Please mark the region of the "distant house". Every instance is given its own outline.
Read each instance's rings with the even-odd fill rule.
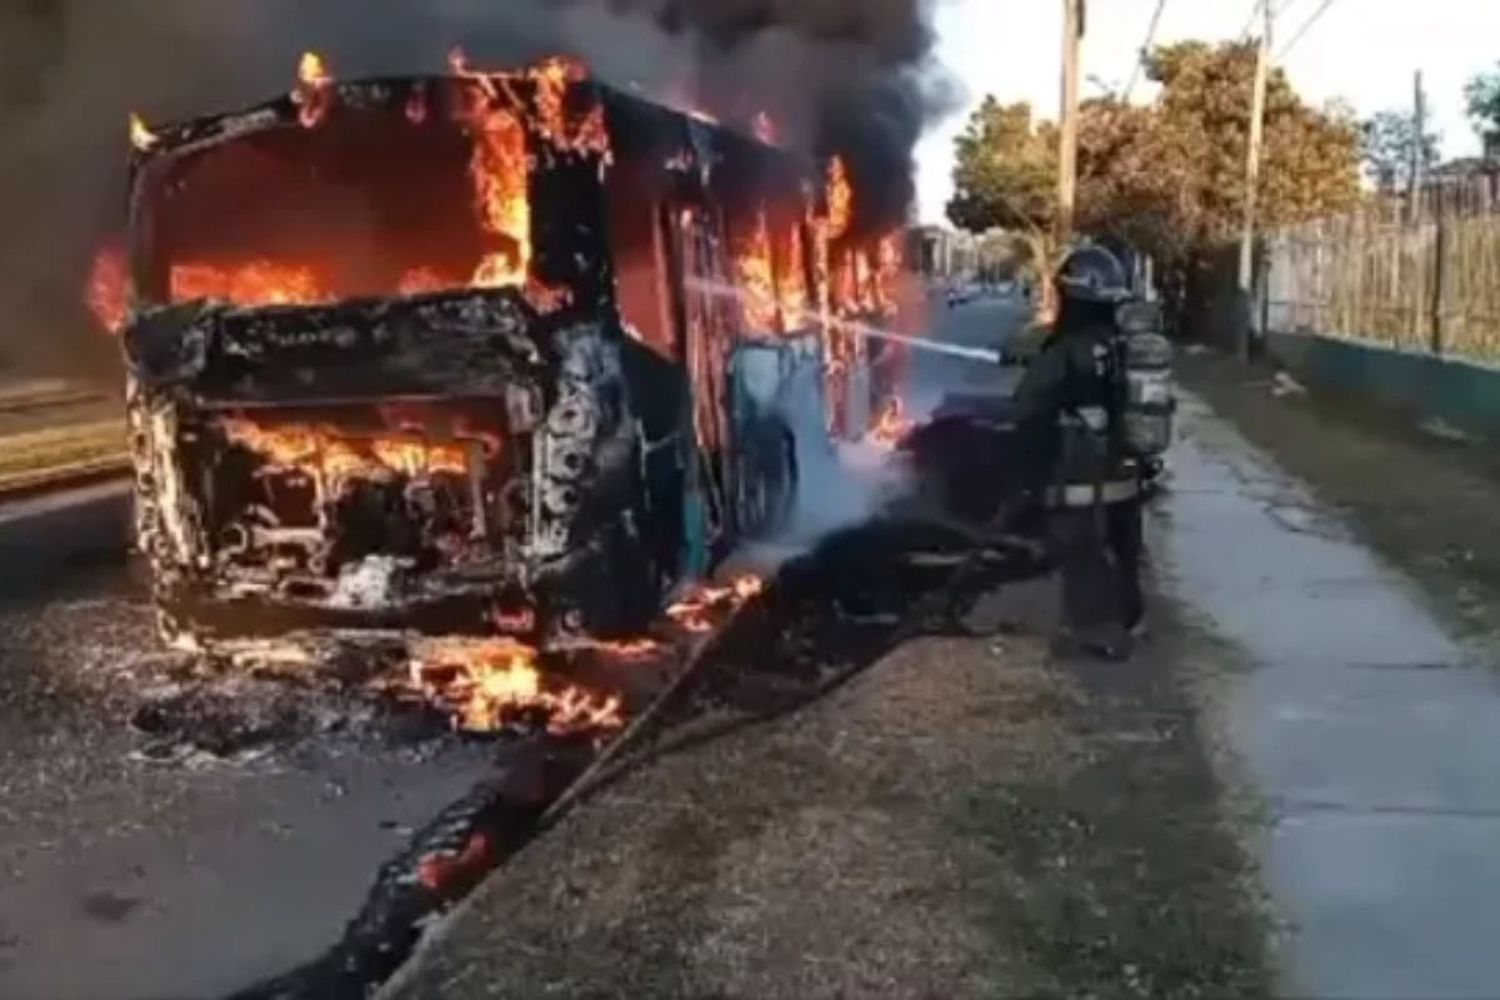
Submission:
[[[1500,156],[1485,155],[1478,157],[1469,157],[1452,160],[1432,168],[1428,173],[1428,178],[1431,182],[1442,183],[1460,183],[1470,181],[1476,178],[1500,174]]]
[[[938,225],[917,225],[909,228],[907,234],[906,259],[911,270],[930,277],[943,276],[947,271],[949,231]]]
[[[1468,182],[1478,178],[1492,178],[1500,174],[1500,129],[1483,133],[1480,156],[1454,159],[1430,169],[1427,176],[1430,180],[1447,184]]]
[[[1483,148],[1482,155],[1485,160],[1493,162],[1500,162],[1500,130],[1485,133],[1482,139]]]
[[[907,257],[912,270],[930,277],[943,278],[974,273],[977,265],[975,237],[968,233],[954,230],[938,225],[919,225],[908,229]]]
[[[1500,202],[1500,149],[1490,150],[1493,143],[1487,142],[1486,155],[1454,159],[1430,168],[1424,177],[1421,205],[1421,216],[1428,217],[1440,206],[1447,211],[1455,211],[1465,215],[1476,212],[1490,213]],[[1409,211],[1409,191],[1397,191],[1392,197],[1403,205],[1403,212]]]

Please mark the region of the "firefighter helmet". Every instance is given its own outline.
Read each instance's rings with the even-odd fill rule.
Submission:
[[[1119,259],[1107,249],[1096,245],[1086,245],[1071,250],[1064,259],[1057,272],[1055,280],[1061,297],[1077,301],[1112,304],[1121,302],[1131,297],[1125,270]]]

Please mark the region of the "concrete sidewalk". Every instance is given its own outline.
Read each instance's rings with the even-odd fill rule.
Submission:
[[[1319,494],[1316,473],[1309,484],[1292,477],[1200,399],[1188,398],[1160,529],[1171,588],[1244,656],[1247,669],[1219,685],[1225,741],[1242,770],[1246,793],[1268,806],[1260,844],[1266,884],[1286,925],[1283,992],[1295,996],[1380,997],[1494,997],[1500,988],[1500,951],[1494,947],[1500,902],[1500,690],[1485,649],[1464,643],[1434,610],[1434,598],[1399,569],[1373,554],[1350,527],[1351,512],[1335,510]],[[1309,416],[1286,419],[1290,454],[1323,453],[1329,478],[1339,477],[1338,435]],[[1365,484],[1368,503],[1389,503],[1407,495],[1390,484],[1394,477],[1422,477],[1421,467],[1386,468]],[[1427,496],[1427,518],[1443,518],[1441,493]]]

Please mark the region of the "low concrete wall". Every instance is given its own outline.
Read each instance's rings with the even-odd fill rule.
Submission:
[[[1461,429],[1486,436],[1500,437],[1500,368],[1471,362],[1400,350],[1374,342],[1306,333],[1269,332],[1265,341],[1268,355],[1310,386],[1354,394],[1384,405],[1395,406],[1421,417],[1437,417]]]

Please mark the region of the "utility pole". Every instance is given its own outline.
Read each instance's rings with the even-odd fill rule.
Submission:
[[[1411,224],[1416,225],[1421,220],[1421,204],[1424,186],[1424,175],[1426,164],[1425,132],[1426,106],[1422,72],[1419,68],[1414,74],[1414,112],[1413,117],[1414,135],[1410,173],[1410,189],[1408,199],[1409,216]]]
[[[1266,94],[1271,58],[1273,14],[1269,0],[1262,0],[1263,28],[1258,47],[1247,156],[1245,201],[1240,253],[1238,284],[1244,307],[1240,328],[1240,355],[1246,360],[1250,358],[1251,349],[1254,284],[1254,244],[1260,170],[1263,140]]]
[[[1080,43],[1084,32],[1085,0],[1062,0],[1064,8],[1064,28],[1061,89],[1058,205],[1055,236],[1058,248],[1064,246],[1071,237],[1075,215],[1080,75]]]
[[[1059,138],[1057,209],[1050,240],[1042,233],[1036,241],[1040,249],[1037,271],[1041,300],[1037,315],[1044,324],[1052,321],[1057,313],[1056,291],[1050,275],[1057,262],[1054,258],[1071,239],[1075,217],[1080,73],[1080,43],[1084,29],[1084,0],[1062,0],[1064,13]]]

